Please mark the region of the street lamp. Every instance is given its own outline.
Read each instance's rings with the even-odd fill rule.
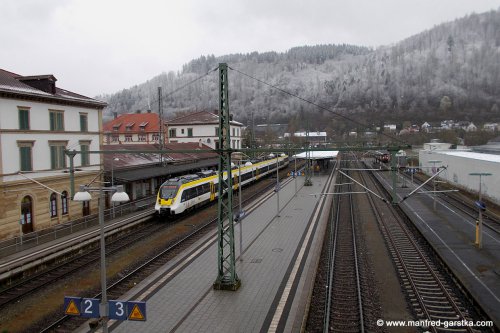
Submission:
[[[473,173],[469,173],[470,176],[479,176],[479,198],[476,204],[478,207],[479,216],[478,214],[479,227],[477,240],[478,248],[482,249],[482,229],[483,225],[482,212],[486,207],[482,201],[482,176],[490,176],[493,174],[489,173],[480,173],[482,172],[476,173],[477,172]]]
[[[435,211],[436,209],[436,182],[434,179],[433,184],[433,207]],[[443,161],[435,160],[429,160],[428,163],[432,163],[433,165],[433,167],[431,171],[434,175],[435,171],[435,166],[437,163],[441,163]]]
[[[99,192],[99,199],[98,203],[99,207],[99,214],[98,214],[100,230],[100,267],[101,265],[100,273],[102,294],[102,298],[100,306],[100,311],[101,317],[108,317],[108,306],[106,288],[106,273],[105,250],[104,216],[104,192],[116,192],[112,195],[111,202],[125,202],[130,200],[122,185],[110,187],[98,187],[96,188],[81,184],[79,192],[75,193],[73,200],[76,201],[91,201],[91,194],[88,192]],[[103,332],[106,333],[108,332],[107,322],[105,318],[103,321]]]

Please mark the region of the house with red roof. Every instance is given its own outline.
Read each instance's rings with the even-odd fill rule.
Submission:
[[[103,125],[104,137],[104,141],[106,145],[123,144],[131,145],[129,144],[159,144],[161,136],[164,144],[166,142],[165,135],[162,135],[162,129],[159,116],[157,113],[151,113],[149,110],[146,114],[139,111],[135,113],[123,114],[118,115],[112,120]]]

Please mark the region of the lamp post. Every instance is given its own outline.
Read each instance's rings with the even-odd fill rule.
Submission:
[[[493,174],[489,173],[476,172],[474,173],[469,173],[470,176],[479,176],[479,192],[478,194],[479,198],[476,204],[478,207],[478,220],[479,222],[478,229],[479,227],[477,240],[478,248],[482,249],[482,233],[483,225],[482,212],[485,207],[484,203],[482,201],[482,176],[490,176]]]
[[[122,185],[114,187],[101,187],[95,188],[85,185],[81,185],[79,192],[75,193],[73,200],[76,201],[91,201],[91,196],[89,192],[99,192],[99,200],[98,202],[99,212],[98,216],[100,229],[100,272],[102,296],[100,307],[101,318],[103,318],[103,332],[108,333],[107,321],[108,313],[108,305],[106,289],[106,273],[105,250],[104,214],[104,192],[115,192],[110,200],[113,202],[124,202],[129,201],[129,196],[124,191]]]
[[[433,184],[433,207],[435,211],[436,209],[436,182],[434,179]],[[429,160],[428,162],[433,164],[432,173],[435,173],[434,168],[435,170],[435,166],[437,163],[441,163],[443,161],[435,160]]]

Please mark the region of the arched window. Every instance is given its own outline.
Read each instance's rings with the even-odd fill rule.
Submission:
[[[22,230],[23,234],[33,232],[33,209],[32,200],[30,196],[26,196],[22,199],[21,204],[21,216],[20,221],[22,226]]]
[[[56,193],[52,193],[50,197],[50,216],[52,217],[56,217],[57,215],[57,197]]]
[[[67,191],[63,191],[61,197],[62,215],[67,215],[68,213],[68,195]]]
[[[208,143],[211,143],[211,139],[209,138],[208,137],[206,142]]]

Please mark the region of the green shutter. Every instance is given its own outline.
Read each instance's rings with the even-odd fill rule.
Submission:
[[[54,112],[50,112],[49,114],[50,124],[50,130],[53,131],[55,130],[55,121]]]
[[[65,168],[66,168],[66,155],[64,154],[65,146],[61,146],[59,147],[59,151],[61,162],[60,167]]]
[[[24,130],[28,130],[29,128],[29,111],[27,110],[19,109],[18,116],[19,114],[19,129]]]
[[[20,147],[20,165],[21,171],[32,171],[31,158],[31,147]]]
[[[56,115],[57,117],[57,130],[62,130],[60,131],[64,130],[64,124],[63,117],[63,113],[58,112]]]
[[[51,169],[56,169],[56,154],[57,156],[56,147],[54,146],[50,146],[50,151],[51,165]]]

